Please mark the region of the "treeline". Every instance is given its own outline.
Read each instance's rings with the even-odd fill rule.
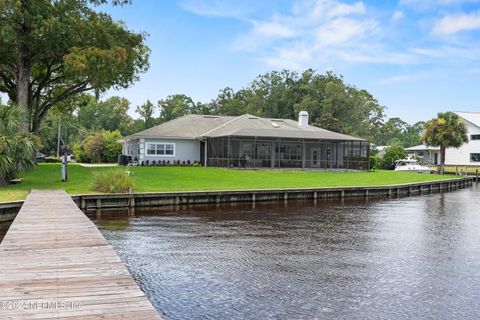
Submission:
[[[86,94],[78,96],[67,104],[57,106],[49,115],[40,131],[45,153],[54,155],[57,145],[57,131],[60,124],[62,143],[70,145],[80,143],[96,132],[118,130],[123,136],[137,132],[190,113],[224,115],[236,116],[246,113],[264,117],[296,119],[299,111],[304,110],[309,112],[311,124],[333,131],[358,136],[369,140],[377,145],[396,145],[405,147],[420,144],[420,135],[426,123],[420,122],[411,125],[398,118],[385,119],[385,108],[368,92],[345,83],[342,77],[330,72],[319,74],[310,69],[300,73],[292,72],[287,70],[270,72],[259,76],[245,87],[237,91],[227,87],[221,90],[216,98],[207,103],[197,102],[183,94],[171,95],[155,103],[148,101],[134,109],[140,118],[134,119],[127,113],[131,105],[126,98],[114,97],[98,102],[94,96]]]

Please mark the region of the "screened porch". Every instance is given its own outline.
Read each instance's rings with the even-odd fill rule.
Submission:
[[[369,170],[369,152],[370,146],[368,141],[339,141],[304,139],[260,138],[228,136],[224,137],[208,138],[204,144],[203,157],[207,157],[207,165],[215,167],[248,168],[301,168]]]

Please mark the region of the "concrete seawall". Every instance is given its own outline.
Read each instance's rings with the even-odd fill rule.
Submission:
[[[238,202],[283,201],[309,199],[324,199],[366,197],[391,197],[416,195],[435,192],[444,192],[470,187],[474,182],[474,178],[468,177],[464,177],[455,179],[387,186],[351,187],[275,189],[208,191],[186,192],[166,192],[119,194],[85,194],[75,195],[71,197],[82,210],[91,210],[111,208],[167,206],[193,204],[208,204]],[[0,203],[0,222],[13,220],[24,201]]]

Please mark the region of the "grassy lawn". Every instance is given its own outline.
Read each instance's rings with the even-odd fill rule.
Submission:
[[[446,176],[411,173],[404,173],[391,171],[359,172],[308,171],[262,170],[245,170],[195,167],[130,167],[133,172],[135,192],[186,191],[218,190],[249,189],[327,187],[388,185],[410,183],[453,178],[453,176]],[[62,183],[60,179],[60,164],[40,164],[34,171],[22,174],[24,179],[22,183],[0,188],[0,202],[24,199],[31,189],[65,189],[69,194],[96,193],[91,190],[92,174],[100,170],[115,170],[111,168],[87,168],[73,164],[69,165],[69,181]]]

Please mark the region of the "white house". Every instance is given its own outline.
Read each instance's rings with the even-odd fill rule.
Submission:
[[[457,149],[455,148],[449,148],[446,150],[445,161],[446,165],[476,165],[480,166],[480,112],[454,112],[462,119],[465,124],[467,128],[469,141]]]
[[[417,159],[423,164],[428,165],[436,165],[440,163],[440,147],[427,146],[424,144],[420,145],[404,149],[407,151],[408,155]]]

